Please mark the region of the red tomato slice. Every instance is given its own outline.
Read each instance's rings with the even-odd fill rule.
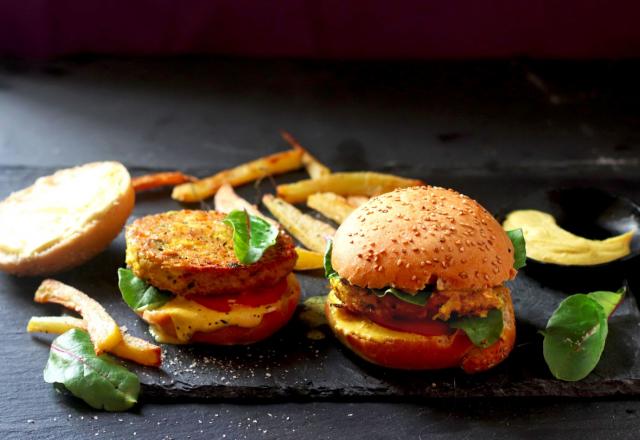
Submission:
[[[393,330],[414,333],[426,336],[431,336],[450,335],[455,331],[444,322],[427,318],[420,320],[409,320],[387,319],[382,319],[378,316],[368,316],[368,318],[377,324]]]
[[[210,309],[222,312],[227,312],[231,310],[232,305],[237,304],[245,305],[251,307],[256,307],[277,302],[286,292],[287,288],[287,279],[286,277],[275,284],[270,286],[243,291],[239,293],[214,295],[207,296],[203,295],[190,295],[186,297],[190,300],[196,302]]]

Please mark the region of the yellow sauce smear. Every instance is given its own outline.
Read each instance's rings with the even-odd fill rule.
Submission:
[[[283,309],[293,293],[290,286],[288,291],[275,303],[254,307],[234,304],[229,312],[222,312],[210,309],[198,303],[180,296],[176,297],[161,307],[153,310],[144,310],[142,318],[150,324],[150,332],[158,343],[179,344],[188,343],[193,334],[197,332],[208,332],[232,325],[245,328],[255,327],[261,323],[264,315],[273,311]],[[164,332],[158,324],[166,320],[167,318],[171,319],[175,328],[176,337]]]
[[[535,210],[517,210],[509,214],[503,224],[505,230],[522,228],[526,244],[527,256],[541,262],[562,265],[593,265],[605,263],[624,257],[630,253],[630,244],[635,231],[630,231],[624,234],[603,240],[591,240],[573,234],[558,226],[554,217],[547,213]]]

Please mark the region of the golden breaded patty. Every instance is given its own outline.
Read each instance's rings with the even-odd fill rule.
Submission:
[[[137,219],[126,229],[126,263],[138,277],[161,289],[180,295],[188,295],[195,294],[206,295],[237,292],[259,286],[267,286],[275,283],[291,272],[295,264],[296,256],[293,240],[284,231],[280,231],[275,245],[266,250],[261,259],[254,264],[246,265],[240,263],[236,257],[233,248],[233,229],[222,221],[227,215],[213,211],[181,210],[147,216]]]
[[[371,290],[351,285],[345,280],[336,277],[330,280],[331,286],[335,294],[351,312],[361,313],[373,318],[384,319],[414,320],[423,319],[439,319],[445,321],[449,319],[452,313],[461,316],[485,316],[489,310],[503,308],[502,296],[507,288],[503,286],[491,288],[471,290],[456,290],[434,291],[424,307],[408,303],[400,300],[391,295],[379,297]]]

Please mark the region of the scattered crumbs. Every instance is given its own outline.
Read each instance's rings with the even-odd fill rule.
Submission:
[[[312,329],[306,333],[306,337],[309,339],[314,340],[321,340],[326,338],[325,334],[321,331],[317,329]]]

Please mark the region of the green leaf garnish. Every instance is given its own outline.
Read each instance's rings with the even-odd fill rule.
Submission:
[[[460,329],[464,331],[474,345],[482,348],[486,348],[494,344],[500,337],[502,333],[504,325],[502,311],[497,309],[493,309],[488,312],[487,317],[464,317],[452,319],[446,322],[452,327]]]
[[[605,313],[608,318],[615,310],[621,302],[623,297],[626,292],[626,287],[621,287],[617,292],[603,291],[598,291],[592,292],[587,295],[598,302],[602,306]]]
[[[279,232],[278,228],[265,220],[259,217],[248,214],[246,211],[238,210],[232,210],[222,222],[233,227],[233,238],[235,255],[242,264],[252,264],[259,260],[267,249],[275,244]]]
[[[386,289],[371,289],[375,295],[379,297],[383,297],[387,294],[391,294],[400,300],[415,305],[424,307],[432,293],[432,289],[426,289],[419,292],[414,295],[410,294],[394,288],[388,288]]]
[[[47,383],[62,384],[74,395],[82,399],[93,408],[111,411],[123,411],[132,407],[137,401],[140,389],[139,379],[136,375],[117,363],[109,356],[105,354],[96,357],[93,345],[88,334],[84,330],[72,329],[57,337],[52,343],[49,358],[44,371],[44,379]]]
[[[514,268],[519,269],[526,266],[526,245],[522,228],[513,230],[507,231],[506,232],[512,243],[514,248]]]
[[[159,290],[155,287],[150,285],[143,280],[139,278],[129,269],[118,268],[118,285],[123,299],[129,307],[137,313],[144,310],[151,310],[160,307],[173,298],[173,295]]]
[[[616,292],[599,291],[588,294],[574,294],[562,301],[549,319],[545,330],[540,332],[544,335],[543,348],[543,354],[546,362],[553,376],[559,379],[567,381],[577,381],[586,377],[597,365],[604,349],[608,330],[608,317],[622,301],[625,292],[624,288]]]
[[[426,289],[414,295],[412,295],[394,288],[388,288],[386,289],[368,289],[379,297],[383,297],[387,294],[391,294],[400,300],[419,306],[425,306],[428,299],[431,295],[432,291],[431,289]],[[329,279],[340,276],[333,268],[331,262],[332,248],[332,240],[328,238],[324,258],[324,263],[325,277]]]
[[[331,261],[332,251],[332,240],[328,238],[325,253],[323,259],[324,268],[325,272],[325,277],[328,279],[338,276],[338,273],[333,269]]]

